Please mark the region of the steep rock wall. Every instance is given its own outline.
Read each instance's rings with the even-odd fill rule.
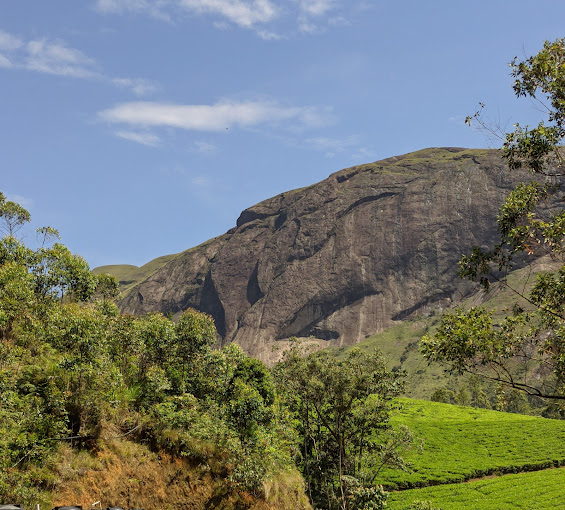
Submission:
[[[251,354],[265,360],[272,359],[271,344],[292,336],[316,338],[321,344],[350,345],[411,315],[456,302],[469,291],[469,284],[457,278],[457,260],[474,245],[491,245],[496,239],[496,213],[504,197],[516,182],[525,178],[525,174],[509,173],[497,150],[471,150],[450,148],[425,150],[343,170],[312,186],[280,194],[242,212],[235,227],[222,236],[180,254],[147,279],[134,286],[122,300],[122,311],[133,313],[156,311],[180,313],[190,305],[214,316],[222,344],[235,341]]]

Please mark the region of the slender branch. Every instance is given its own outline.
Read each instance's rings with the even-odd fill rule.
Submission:
[[[477,375],[491,381],[501,383],[513,388],[523,391],[527,394],[531,396],[536,396],[542,398],[558,400],[565,400],[565,395],[553,394],[545,393],[540,389],[530,385],[523,383],[510,382],[499,375],[498,371],[494,367],[490,367],[497,373],[497,377],[490,376],[479,371],[468,370],[469,374]]]
[[[491,277],[501,284],[505,286],[512,291],[529,303],[533,306],[540,310],[548,313],[561,320],[565,320],[565,317],[553,311],[535,303],[527,297],[522,293],[511,286],[504,280],[491,273]]]

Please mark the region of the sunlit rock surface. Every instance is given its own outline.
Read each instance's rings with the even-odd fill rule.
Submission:
[[[223,343],[236,341],[249,353],[266,361],[274,360],[272,345],[293,336],[314,338],[321,344],[352,345],[402,319],[450,305],[469,292],[470,284],[457,278],[457,262],[474,245],[490,245],[496,241],[496,213],[505,195],[518,180],[527,180],[525,174],[509,173],[499,151],[448,148],[425,150],[339,171],[321,182],[303,189],[286,192],[242,211],[235,227],[223,235],[175,257],[146,279],[129,288],[121,303],[122,311],[133,313],[157,311],[179,314],[189,306],[212,314]]]

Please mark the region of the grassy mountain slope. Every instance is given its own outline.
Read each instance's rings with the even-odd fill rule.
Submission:
[[[442,368],[438,364],[430,365],[419,351],[419,340],[432,327],[437,320],[433,318],[420,318],[403,321],[381,333],[370,336],[355,347],[369,353],[377,350],[381,352],[387,363],[389,369],[401,369],[406,371],[407,375],[406,381],[407,385],[406,395],[412,398],[423,399],[429,399],[436,389],[448,385],[453,378],[445,374]],[[337,356],[345,356],[351,347],[346,347],[335,350]]]
[[[95,268],[92,271],[95,275],[107,273],[117,278],[119,282],[122,294],[128,293],[129,289],[150,276],[170,261],[174,259],[178,254],[170,254],[154,259],[140,267],[133,265],[108,265]]]
[[[504,314],[508,310],[516,303],[528,310],[532,305],[527,302],[522,296],[527,296],[536,282],[536,275],[548,271],[557,271],[563,264],[559,261],[548,256],[532,260],[527,260],[528,264],[511,272],[500,282],[494,283],[488,292],[482,290],[478,290],[460,304],[462,308],[469,308],[472,306],[483,306],[489,310],[495,311],[495,317],[499,314]]]

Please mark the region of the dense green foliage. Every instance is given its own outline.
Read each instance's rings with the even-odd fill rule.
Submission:
[[[299,347],[296,346],[285,353],[284,359],[275,372],[278,386],[298,431],[300,455],[300,467],[306,481],[309,495],[316,508],[335,509],[381,509],[385,501],[385,493],[375,483],[381,470],[385,466],[404,468],[404,463],[399,454],[400,447],[410,445],[413,436],[404,428],[394,431],[389,423],[389,416],[395,405],[392,400],[402,389],[398,374],[387,370],[379,353],[368,354],[356,349],[351,350],[343,359],[336,358],[331,352],[323,351],[304,356]]]
[[[50,228],[39,229],[39,246],[32,250],[13,235],[29,218],[28,212],[0,195],[0,216],[7,234],[0,242],[0,501],[37,502],[56,487],[57,481],[47,466],[63,441],[79,449],[96,450],[101,439],[125,435],[203,464],[235,490],[257,491],[268,476],[293,466],[290,455],[293,434],[281,416],[271,374],[263,364],[248,357],[235,344],[218,351],[211,349],[217,335],[211,317],[192,309],[186,310],[176,323],[159,313],[138,317],[120,315],[112,300],[117,294],[117,281],[107,275],[92,275],[85,261],[58,242],[51,243],[58,233]]]
[[[12,201],[8,201],[3,193],[0,191],[0,216],[3,221],[2,229],[10,238],[26,223],[30,221],[30,215],[28,211],[20,205]]]
[[[538,54],[523,61],[514,60],[511,65],[516,95],[539,102],[548,119],[532,129],[516,124],[515,130],[504,137],[503,153],[511,169],[528,168],[534,175],[532,182],[518,185],[509,195],[500,210],[498,218],[500,242],[490,250],[475,249],[461,260],[461,276],[479,281],[487,290],[493,281],[501,281],[505,271],[546,253],[562,261],[565,238],[565,212],[562,206],[563,194],[563,144],[565,136],[565,39],[547,42]],[[533,289],[527,294],[515,289],[520,298],[510,312],[493,322],[492,313],[481,308],[455,311],[445,316],[435,335],[423,337],[423,350],[428,359],[443,362],[454,372],[479,374],[531,395],[558,400],[565,400],[565,265],[560,271],[539,275]]]
[[[485,381],[477,375],[459,379],[457,387],[439,387],[431,396],[431,401],[447,403],[478,408],[530,415],[549,417],[556,417],[554,406],[549,406],[540,398],[528,396],[516,389],[509,389],[500,383],[495,385]]]
[[[278,389],[272,374],[262,362],[248,357],[234,344],[215,351],[216,333],[212,317],[190,308],[175,322],[160,313],[139,316],[121,315],[113,301],[119,293],[116,279],[105,274],[92,275],[86,262],[57,241],[58,233],[49,227],[38,230],[39,247],[31,249],[13,235],[29,218],[28,212],[0,196],[0,219],[4,221],[7,234],[0,242],[0,500],[31,504],[48,499],[59,483],[53,469],[61,444],[66,443],[75,451],[96,451],[105,441],[126,436],[204,467],[222,486],[222,490],[260,494],[267,479],[294,467],[295,460],[303,471],[313,502],[321,508],[380,509],[387,495],[375,482],[380,466],[404,466],[396,448],[412,439],[405,429],[393,434],[388,423],[393,397],[400,391],[399,374],[387,371],[380,356],[353,352],[342,362],[322,353],[303,358],[293,349],[276,370]]]

